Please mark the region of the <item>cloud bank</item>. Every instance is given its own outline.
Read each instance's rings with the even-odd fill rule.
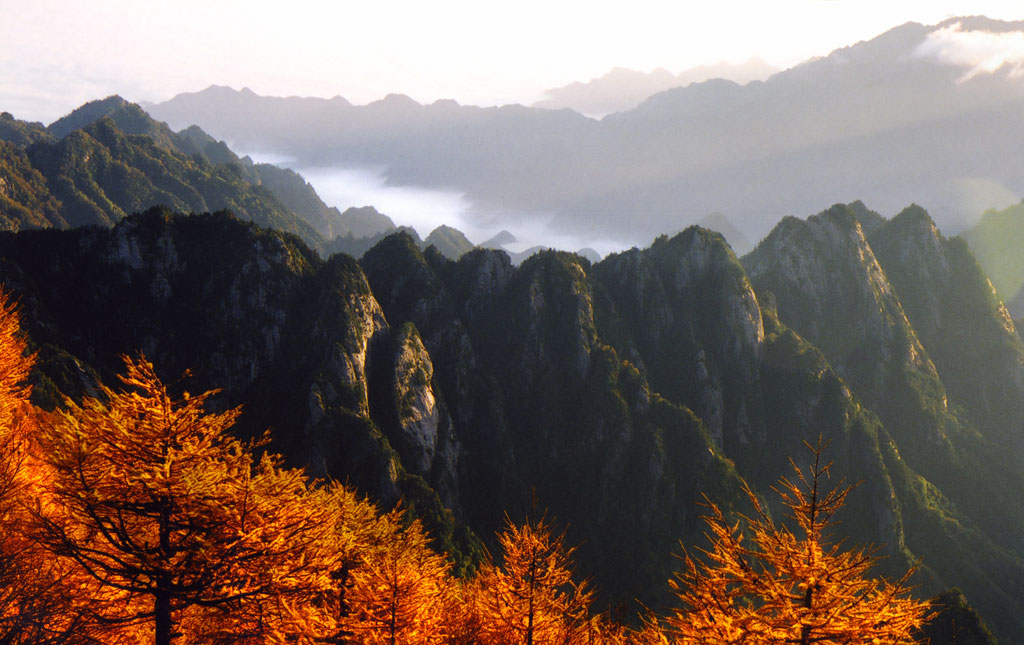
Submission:
[[[1024,77],[1024,31],[995,32],[979,30],[964,30],[959,22],[933,31],[915,50],[915,54],[922,57],[933,58],[945,64],[968,69],[961,80],[968,80],[981,74],[990,74],[1003,69],[1012,77]]]

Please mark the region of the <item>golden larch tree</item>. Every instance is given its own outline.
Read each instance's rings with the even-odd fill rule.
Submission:
[[[400,510],[381,515],[374,504],[360,497],[348,486],[333,482],[316,489],[307,501],[331,508],[328,536],[316,547],[330,554],[319,558],[320,562],[330,562],[326,583],[315,593],[293,598],[278,596],[248,603],[249,624],[259,624],[258,618],[270,605],[277,616],[275,632],[263,632],[273,642],[324,643],[447,643],[452,613],[451,598],[458,583],[449,574],[450,565],[446,558],[430,548],[427,536],[418,521],[408,521]],[[223,642],[240,643],[237,627]]]
[[[319,549],[333,523],[329,506],[305,503],[312,494],[304,472],[283,468],[276,456],[253,457],[253,448],[228,434],[240,410],[209,413],[204,407],[215,390],[196,396],[172,396],[149,362],[141,358],[125,358],[124,390],[117,391],[101,385],[99,397],[84,399],[81,405],[69,400],[42,433],[42,453],[55,474],[50,494],[52,511],[41,516],[40,538],[54,554],[78,565],[105,589],[121,591],[120,602],[93,603],[102,620],[112,625],[125,624],[136,634],[140,625],[156,645],[169,645],[176,636],[186,635],[178,627],[195,623],[185,613],[218,610],[224,617],[250,618],[245,605],[267,597],[293,598],[303,592],[312,596],[330,584],[330,554]],[[272,624],[275,615],[264,612],[259,619]],[[241,633],[252,625],[237,625]]]
[[[773,521],[755,494],[747,487],[746,492],[756,512],[745,518],[752,546],[745,546],[739,523],[730,524],[718,506],[709,502],[710,513],[707,517],[711,547],[702,551],[703,560],[686,556],[686,570],[669,583],[684,605],[667,619],[671,633],[682,643],[829,643],[913,643],[912,633],[928,615],[928,604],[909,597],[905,587],[913,569],[894,582],[868,575],[877,561],[874,548],[843,548],[843,542],[832,542],[828,532],[852,487],[823,488],[832,463],[822,461],[823,442],[820,438],[816,447],[807,444],[814,454],[810,467],[801,470],[791,459],[795,480],[783,477],[775,488],[798,532]]]
[[[505,530],[497,536],[502,552],[502,565],[489,561],[482,568],[475,582],[473,593],[476,617],[482,642],[504,645],[530,645],[586,642],[581,635],[586,634],[592,595],[586,584],[573,581],[572,556],[575,549],[566,547],[564,534],[554,534],[543,518],[535,523],[528,522],[520,526],[508,521]]]
[[[370,645],[424,645],[450,642],[446,617],[455,582],[449,574],[450,565],[446,558],[432,549],[427,535],[418,521],[407,522],[400,509],[379,517],[376,523],[377,540],[363,551],[361,561],[353,570],[345,591],[349,614],[343,622],[344,631],[353,635],[353,641]]]
[[[41,413],[28,402],[31,391],[27,381],[36,357],[27,350],[27,342],[21,332],[18,311],[9,294],[0,289],[0,643],[90,643],[92,630],[85,609],[75,606],[75,598],[88,583],[75,568],[59,562],[33,539],[35,511],[51,478],[46,466],[34,458],[36,434]]]

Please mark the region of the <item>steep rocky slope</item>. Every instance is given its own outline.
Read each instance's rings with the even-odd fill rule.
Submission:
[[[961,238],[946,239],[923,209],[912,205],[868,235],[868,240],[904,308],[905,312],[938,371],[952,404],[961,406],[976,425],[1001,444],[1010,444],[1018,454],[1024,451],[1024,400],[1024,343],[1018,335],[1009,314],[985,273]]]

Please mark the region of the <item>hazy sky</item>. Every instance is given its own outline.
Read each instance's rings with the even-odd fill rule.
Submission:
[[[351,1],[169,0],[0,0],[0,108],[20,118],[49,122],[88,100],[118,93],[132,100],[162,101],[178,93],[221,84],[272,95],[344,96],[357,104],[376,100],[391,92],[402,92],[423,103],[443,98],[484,105],[536,101],[547,88],[602,75],[614,66],[645,70],[660,66],[675,72],[698,65],[723,61],[740,62],[756,55],[781,68],[873,36],[909,20],[932,24],[954,15],[980,14],[1009,19],[1024,17],[1020,1],[862,0],[685,1],[641,0],[613,4],[579,0],[520,0],[500,3],[477,0],[367,0]]]

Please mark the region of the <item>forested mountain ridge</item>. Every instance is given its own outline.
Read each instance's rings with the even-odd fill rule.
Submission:
[[[293,235],[260,229],[225,214],[184,217],[159,209],[125,218],[113,227],[7,233],[0,237],[0,281],[19,297],[28,334],[40,351],[36,396],[53,403],[56,389],[75,395],[118,370],[116,354],[144,350],[169,381],[191,368],[197,388],[223,387],[218,406],[245,404],[242,427],[253,435],[271,426],[275,446],[316,474],[345,479],[387,504],[401,499],[428,520],[437,543],[470,568],[482,537],[538,504],[567,525],[582,566],[609,600],[659,602],[678,542],[701,544],[701,493],[727,508],[739,508],[743,480],[764,495],[805,441],[823,433],[838,475],[863,484],[850,496],[842,527],[852,541],[882,544],[893,572],[923,557],[918,581],[925,595],[958,585],[1006,639],[1022,634],[1021,504],[1013,498],[1022,459],[1015,429],[998,425],[1024,401],[1007,375],[1017,368],[999,304],[962,247],[941,237],[923,214],[913,210],[889,221],[842,206],[805,222],[783,222],[775,236],[741,264],[719,235],[696,227],[594,264],[570,253],[544,252],[513,268],[504,253],[475,249],[453,263],[401,233],[383,239],[358,262],[339,254],[324,261]],[[851,309],[841,337],[807,319],[852,293],[873,299],[877,307]],[[947,278],[941,267],[963,276],[958,303],[989,302],[962,321],[955,303],[929,317],[927,304]],[[956,362],[968,327],[1006,363],[998,369]],[[792,277],[815,298],[813,306],[793,308]],[[919,398],[900,408],[900,387],[875,387],[875,383],[905,383]],[[827,276],[845,276],[832,293]],[[821,271],[793,272],[820,261]]]
[[[214,139],[194,125],[177,132],[146,114],[139,106],[116,96],[87,103],[48,127],[18,120],[6,112],[0,118],[0,210],[5,230],[98,224],[111,226],[127,214],[161,204],[183,212],[205,212],[228,208],[239,217],[300,235],[311,247],[321,250],[334,238],[362,238],[395,228],[391,219],[363,207],[342,212],[323,203],[312,187],[294,171],[266,164],[255,164],[247,157],[240,158],[223,142]]]
[[[324,203],[309,182],[293,170],[241,157],[194,125],[177,132],[152,118],[138,106],[114,95],[105,99],[89,102],[47,127],[18,120],[8,113],[0,114],[0,229],[9,230],[101,224],[109,227],[129,213],[161,205],[183,212],[204,212],[228,209],[238,217],[298,235],[312,248],[325,255],[342,251],[358,257],[387,234],[398,229],[392,219],[369,205],[352,206],[343,211]],[[455,259],[475,246],[457,229],[442,225],[418,242],[423,249],[433,244],[447,257]]]

